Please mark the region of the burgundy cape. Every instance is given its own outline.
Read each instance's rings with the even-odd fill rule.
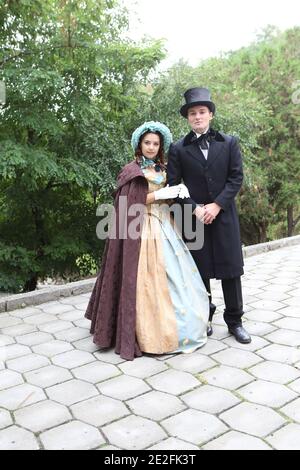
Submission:
[[[116,217],[116,239],[108,238],[106,242],[101,269],[99,273],[86,311],[85,316],[92,321],[90,332],[94,335],[93,342],[103,348],[109,348],[115,346],[115,350],[123,359],[133,360],[135,356],[141,356],[142,354],[136,340],[136,294],[137,276],[140,246],[140,239],[119,239],[118,234],[123,232],[136,217],[131,217],[123,213],[119,215],[120,196],[127,196],[128,210],[132,204],[145,204],[148,190],[148,183],[139,165],[134,161],[125,166],[118,176],[117,186],[114,205]],[[139,222],[142,226],[142,216]]]

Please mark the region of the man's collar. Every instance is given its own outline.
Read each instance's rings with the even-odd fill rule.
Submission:
[[[204,134],[206,134],[209,130],[209,126],[203,131],[205,132],[197,133],[194,129],[193,131],[197,138]]]
[[[225,140],[221,133],[218,132],[211,128],[209,130],[209,140],[212,141],[214,140],[218,142],[224,142]],[[183,146],[187,146],[193,143],[197,138],[193,130],[188,135],[186,135],[183,142]]]

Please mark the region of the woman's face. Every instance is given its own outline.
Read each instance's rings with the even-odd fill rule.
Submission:
[[[150,159],[155,159],[155,158],[158,154],[160,147],[160,139],[159,135],[152,133],[146,133],[141,142],[141,146],[142,154],[146,157]]]

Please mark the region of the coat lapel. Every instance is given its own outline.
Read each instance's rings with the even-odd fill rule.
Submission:
[[[207,167],[210,167],[216,159],[222,150],[224,146],[225,145],[221,142],[215,140],[211,142],[209,148],[207,162]]]
[[[207,165],[207,162],[197,143],[193,143],[187,148],[187,152],[199,163],[203,166],[203,167]]]
[[[216,159],[222,150],[224,145],[225,140],[222,134],[217,131],[210,129],[210,143],[207,161],[205,158],[195,139],[195,135],[193,131],[192,131],[184,138],[183,142],[183,146],[186,147],[187,152],[195,158],[199,162],[200,162],[203,167],[210,167]]]

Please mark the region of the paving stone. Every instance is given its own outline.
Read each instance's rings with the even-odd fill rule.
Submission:
[[[73,346],[77,349],[93,353],[99,351],[99,346],[98,346],[94,343],[93,342],[93,338],[94,337],[90,336],[89,337],[82,339],[73,343]]]
[[[6,328],[4,328],[1,330],[3,334],[5,334],[14,337],[25,334],[30,333],[37,331],[37,329],[35,325],[32,325],[26,324],[22,322],[20,324]]]
[[[78,320],[82,318],[82,312],[78,310],[72,309],[74,310],[69,311],[65,313],[59,314],[58,317],[61,320],[63,320],[72,322]]]
[[[276,327],[285,329],[290,330],[298,331],[300,337],[300,318],[295,318],[290,317],[286,318],[283,318],[273,323]]]
[[[78,380],[72,380],[46,389],[47,394],[51,400],[56,401],[62,404],[69,406],[81,401],[83,401],[95,396],[99,394],[95,387],[91,384]]]
[[[46,332],[49,333],[54,334],[61,331],[71,328],[73,326],[71,322],[67,322],[62,320],[56,320],[58,321],[53,321],[43,324],[40,326],[39,327],[40,331]]]
[[[221,350],[223,350],[227,348],[227,345],[222,342],[209,337],[207,342],[204,347],[196,351],[194,354],[206,355],[210,355]]]
[[[299,398],[295,400],[282,408],[281,409],[280,411],[290,418],[298,423],[300,423],[300,398]]]
[[[3,370],[1,371],[0,372],[0,390],[2,390],[22,384],[24,381],[22,377],[19,373],[9,370]]]
[[[16,426],[12,426],[8,428],[0,431],[0,450],[38,450],[39,446],[34,434],[24,429],[22,429]]]
[[[117,376],[121,374],[121,372],[118,368],[113,365],[105,363],[101,363],[100,361],[96,361],[72,370],[75,377],[86,381],[95,384]]]
[[[216,366],[216,362],[210,358],[206,356],[202,356],[198,354],[181,354],[183,355],[178,355],[171,359],[165,362],[172,367],[172,368],[193,374],[196,374],[204,371]]]
[[[77,303],[85,302],[86,300],[86,296],[85,294],[83,295],[79,295],[67,297],[63,299],[60,299],[60,304],[69,305],[75,306]],[[87,293],[88,299],[91,295],[91,293]]]
[[[35,307],[24,307],[26,308],[19,309],[12,311],[9,312],[9,315],[15,317],[22,319],[37,314],[42,313],[42,312],[39,308]]]
[[[82,365],[95,361],[95,357],[91,354],[90,353],[78,350],[73,350],[53,357],[52,362],[56,365],[70,369],[74,368],[79,367]]]
[[[119,366],[120,370],[125,374],[136,377],[140,378],[144,378],[149,377],[160,372],[167,370],[167,366],[164,364],[154,359],[147,357],[143,356],[132,361],[127,361],[123,363]]]
[[[35,353],[39,354],[44,355],[51,358],[57,355],[74,349],[73,348],[68,342],[58,340],[54,340],[52,339],[51,341],[32,347],[32,349]]]
[[[68,305],[64,305],[58,302],[51,302],[51,305],[50,303],[48,304],[46,303],[41,305],[40,307],[43,311],[44,312],[53,316],[54,315],[62,314],[63,313],[68,312],[70,311],[70,307]]]
[[[25,318],[24,321],[25,323],[38,326],[42,325],[51,321],[53,321],[53,317],[51,315],[44,313],[39,313],[41,314],[36,314]]]
[[[176,438],[169,438],[149,448],[148,450],[197,450],[198,452],[199,448],[198,447],[194,445],[181,440]]]
[[[273,344],[255,352],[265,359],[288,364],[295,364],[300,358],[300,350],[292,347],[280,345]]]
[[[278,313],[280,312],[276,312],[264,310],[255,309],[245,313],[245,314],[243,318],[247,318],[249,320],[259,322],[270,323],[279,319],[283,317]]]
[[[249,371],[250,373],[259,378],[265,380],[282,384],[285,384],[300,377],[300,371],[289,365],[271,361],[264,361],[264,362],[253,367]]]
[[[297,392],[300,394],[300,379],[296,379],[298,380],[292,382],[288,384],[288,387]]]
[[[135,416],[130,416],[102,428],[103,432],[111,444],[115,445],[120,448],[129,450],[144,449],[158,442],[167,437],[167,435],[159,425],[147,419]]]
[[[297,285],[297,281],[296,281],[295,277],[286,277],[282,276],[280,277],[273,277],[272,280],[272,284],[284,285],[291,286]]]
[[[98,384],[97,386],[101,393],[108,396],[121,400],[127,400],[133,398],[146,392],[150,390],[150,387],[142,380],[134,377],[122,375],[122,376],[114,378],[105,382]]]
[[[105,362],[113,364],[118,364],[123,363],[126,361],[119,356],[119,355],[114,352],[115,351],[111,349],[109,350],[102,350],[95,353],[94,352],[94,357],[102,362]]]
[[[49,341],[53,340],[53,337],[49,334],[41,332],[36,332],[32,333],[19,336],[16,337],[17,342],[20,344],[30,346],[34,346],[45,343]]]
[[[121,450],[115,446],[109,445],[104,445],[106,446],[102,446],[96,450],[100,451],[98,450],[102,451],[100,450],[106,451],[110,451]]]
[[[288,293],[288,295],[290,295],[289,292],[292,288],[291,286],[285,285],[281,285],[275,284],[277,285],[271,284],[266,285],[263,290],[269,292],[273,292]],[[272,276],[270,276],[268,277],[272,279]],[[261,275],[264,276],[264,274]]]
[[[24,374],[27,382],[40,387],[45,388],[65,382],[73,378],[71,373],[67,369],[58,367],[53,365],[49,365],[51,366],[46,367]]]
[[[12,337],[2,334],[0,334],[0,347],[2,347],[12,344],[16,343],[15,342],[15,341]]]
[[[292,291],[293,291],[292,293],[293,297],[300,297],[300,288],[298,289],[294,289],[293,287]]]
[[[103,396],[97,396],[97,397],[84,401],[75,405],[71,407],[72,412],[75,418],[82,421],[94,426],[99,427],[124,417],[128,415],[129,411],[123,403],[118,400]]]
[[[247,297],[255,297],[262,293],[263,292],[262,289],[253,287],[245,287],[243,284],[243,294]],[[253,276],[252,279],[253,281]],[[244,285],[244,282],[243,283]]]
[[[290,346],[300,346],[300,334],[298,331],[294,331],[285,329],[280,329],[278,330],[273,332],[267,335],[265,338],[271,342],[285,345]]]
[[[252,335],[251,336],[252,340],[251,343],[245,344],[244,344],[237,342],[233,336],[231,336],[228,338],[224,339],[224,343],[228,346],[236,348],[254,352],[270,344],[270,342],[265,339],[258,336]],[[271,333],[271,335],[273,334],[275,333]]]
[[[241,403],[235,407],[221,414],[220,417],[230,427],[236,430],[259,437],[264,437],[266,436],[280,427],[285,424],[285,420],[277,413],[271,409],[257,404],[247,403]]]
[[[63,341],[74,342],[81,339],[88,337],[90,335],[89,330],[83,328],[75,327],[73,326],[72,328],[65,330],[59,332],[54,334],[55,338]]]
[[[259,301],[251,303],[251,307],[255,309],[260,309],[264,310],[264,309],[268,310],[275,311],[275,312],[281,309],[286,306],[282,303],[282,302],[270,300],[259,300]]]
[[[86,310],[89,302],[88,301],[84,301],[86,302],[83,302],[79,304],[75,304],[74,307],[76,309],[77,309],[82,312],[85,313]]]
[[[276,330],[277,328],[274,324],[270,324],[262,322],[248,321],[243,324],[250,335],[263,336]]]
[[[272,291],[260,291],[257,295],[258,298],[264,300],[280,301],[284,301],[285,299],[289,298],[289,294],[281,292],[277,292],[276,290]]]
[[[16,409],[47,399],[42,389],[25,383],[26,384],[19,385],[0,392],[0,407],[4,408],[11,411],[18,410]]]
[[[224,433],[229,428],[217,418],[207,413],[195,410],[187,410],[163,421],[161,424],[171,436],[190,442],[197,445],[200,445]]]
[[[297,308],[300,304],[300,296],[297,297],[293,296],[283,302],[285,303],[284,304],[288,306],[286,308],[290,307],[291,309],[292,310],[288,309],[286,313],[287,316],[294,316],[299,317],[299,309]],[[289,292],[290,296],[292,293],[293,292]]]
[[[276,449],[279,450],[300,450],[300,425],[296,424],[288,424],[288,425],[272,434],[265,439]]]
[[[239,389],[238,393],[244,398],[249,401],[263,405],[271,407],[278,408],[282,406],[297,397],[297,395],[287,387],[283,385],[271,382],[260,380],[256,380],[258,381],[253,382],[245,387]]]
[[[74,321],[74,324],[79,327],[84,328],[90,328],[91,324],[91,321],[86,318],[81,318],[83,319]]]
[[[208,385],[204,385],[189,393],[182,395],[181,398],[189,407],[202,411],[213,414],[217,414],[227,409],[232,407],[242,401],[239,399],[230,392],[226,390]]]
[[[229,334],[228,330],[227,326],[213,325],[213,332],[212,339],[218,340],[222,340],[229,337],[230,336],[230,332]]]
[[[72,419],[72,416],[69,411],[66,407],[57,403],[48,400],[17,410],[14,414],[16,423],[21,426],[36,433],[41,432],[64,423]]]
[[[4,428],[6,428],[12,425],[13,423],[13,421],[10,414],[7,410],[1,409],[0,410],[0,430]],[[0,447],[1,445],[1,440],[0,442]]]
[[[22,321],[22,320],[10,316],[5,314],[1,314],[0,319],[0,327],[1,329],[5,329],[9,327],[17,325],[23,322]]]
[[[12,344],[5,347],[5,360],[8,360],[24,356],[30,353],[31,351],[29,347],[16,344]]]
[[[257,438],[249,435],[234,431],[231,431],[227,433],[203,446],[202,449],[209,450],[272,450],[270,446],[266,444],[263,440]]]
[[[179,395],[200,385],[199,380],[192,375],[188,373],[180,371],[174,370],[168,370],[159,374],[149,378],[147,381],[154,389],[164,392],[170,393],[174,395]]]
[[[244,385],[249,383],[254,380],[254,377],[244,371],[239,369],[222,365],[201,374],[200,379],[203,383],[207,383],[211,385],[223,388],[230,390],[234,390]]]
[[[285,317],[300,318],[300,311],[299,307],[300,303],[300,298],[293,298],[296,299],[296,302],[292,302],[292,304],[291,305],[281,309],[278,313],[279,313]],[[292,298],[289,299],[292,300]],[[286,319],[289,320],[289,318]]]
[[[186,408],[180,400],[176,397],[162,392],[152,391],[136,398],[128,401],[127,400],[127,404],[134,414],[147,418],[154,420],[159,421],[182,411]]]
[[[25,356],[8,361],[7,362],[7,368],[18,372],[22,373],[34,370],[46,366],[50,364],[50,361],[46,358],[42,356],[35,354],[30,353],[32,354]]]
[[[244,369],[249,367],[262,361],[262,358],[251,352],[235,348],[230,348],[212,355],[212,359],[222,364],[230,366]]]
[[[41,434],[40,438],[46,450],[83,450],[94,449],[105,442],[99,431],[96,428],[84,423],[77,421],[71,422],[54,428]]]

